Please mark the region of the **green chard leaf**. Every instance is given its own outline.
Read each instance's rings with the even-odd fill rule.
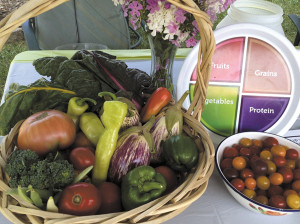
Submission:
[[[44,79],[40,79],[28,86],[21,86],[13,85],[8,93],[5,98],[5,103],[0,106],[0,135],[4,135],[8,134],[12,127],[19,121],[26,118],[32,114],[39,111],[47,109],[55,109],[65,111],[67,107],[68,100],[76,94],[74,91],[67,90],[58,86],[51,85],[48,81]]]
[[[11,85],[4,102],[0,107],[0,135],[6,135],[17,122],[26,118],[32,114],[39,111],[49,109],[57,109],[66,112],[69,99],[74,96],[89,98],[93,99],[97,101],[97,105],[90,107],[89,111],[98,111],[104,101],[103,99],[98,97],[98,93],[105,91],[114,93],[117,95],[129,96],[142,106],[145,100],[142,96],[145,93],[151,93],[155,90],[151,85],[151,77],[146,73],[140,70],[128,68],[125,62],[117,60],[115,56],[99,51],[90,51],[82,50],[75,53],[71,59],[62,56],[38,58],[32,63],[36,70],[41,76],[48,77],[48,79],[43,78],[27,86],[22,86],[15,83]]]

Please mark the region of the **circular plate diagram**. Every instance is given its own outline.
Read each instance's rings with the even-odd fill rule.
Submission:
[[[238,132],[257,131],[263,131],[272,133],[282,135],[293,125],[299,114],[299,107],[300,91],[296,91],[296,86],[299,85],[299,65],[297,62],[296,50],[292,44],[284,37],[271,29],[258,25],[250,24],[236,24],[215,31],[216,49],[212,61],[212,70],[204,110],[202,114],[201,122],[208,130],[212,138],[213,142],[217,144],[226,137]],[[184,107],[187,108],[193,99],[193,93],[196,80],[196,66],[197,62],[198,46],[195,46],[186,59],[179,74],[177,85],[177,100],[186,90],[190,90],[190,97],[184,102]]]

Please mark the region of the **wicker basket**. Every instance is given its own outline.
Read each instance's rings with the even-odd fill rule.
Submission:
[[[50,224],[69,223],[161,223],[174,217],[183,211],[196,200],[200,198],[207,188],[208,182],[214,168],[214,159],[215,153],[213,144],[207,132],[200,122],[201,114],[203,108],[211,70],[211,62],[215,47],[215,42],[211,23],[207,15],[199,9],[197,5],[191,0],[167,0],[171,3],[193,14],[198,23],[201,39],[201,43],[199,49],[199,62],[197,66],[197,81],[195,87],[195,94],[194,99],[188,110],[184,110],[184,132],[194,138],[199,148],[200,155],[198,164],[194,170],[187,175],[183,183],[171,193],[132,210],[124,212],[89,216],[76,216],[58,213],[43,211],[16,196],[8,196],[5,192],[10,189],[4,168],[9,155],[15,148],[15,140],[22,120],[14,127],[8,135],[4,137],[0,146],[1,151],[0,156],[1,173],[0,174],[0,191],[1,197],[0,208],[3,215],[13,223],[46,223]],[[3,45],[14,28],[30,17],[35,16],[56,6],[67,0],[47,1],[43,0],[32,0],[26,3],[29,13],[23,13],[21,17],[13,19],[15,13],[19,14],[18,10],[3,20],[0,24],[0,50]],[[35,9],[35,13],[31,12]],[[3,34],[4,30],[6,34]]]

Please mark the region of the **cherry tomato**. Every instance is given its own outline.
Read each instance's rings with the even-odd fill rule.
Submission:
[[[231,184],[239,191],[242,191],[244,189],[245,185],[243,180],[239,178],[234,178],[236,179],[231,180]]]
[[[300,180],[300,169],[294,169],[293,171],[293,175],[295,180]]]
[[[263,190],[268,190],[270,186],[270,182],[268,178],[265,176],[259,176],[256,180],[257,187]]]
[[[226,147],[223,152],[223,157],[226,158],[233,158],[239,155],[239,153],[237,149],[233,147]]]
[[[286,167],[283,167],[279,169],[278,172],[282,174],[283,178],[283,183],[290,183],[293,179],[293,172],[290,168]]]
[[[275,173],[271,173],[269,177],[270,183],[274,185],[281,185],[283,182],[283,176],[282,174],[278,172],[273,172]]]
[[[268,205],[268,197],[267,197],[264,195],[258,195],[254,197],[254,200],[262,204],[267,205]]]
[[[299,154],[297,150],[291,148],[287,150],[286,151],[286,159],[297,160],[299,158]]]
[[[241,140],[240,138],[239,144],[243,146],[244,147],[250,147],[252,144],[252,140],[248,138],[242,138]]]
[[[286,167],[288,167],[292,169],[295,169],[296,165],[296,160],[293,160],[290,159],[286,160],[285,168]]]
[[[275,185],[270,185],[269,189],[267,191],[267,195],[270,197],[274,195],[282,195],[283,193],[283,188],[281,186]]]
[[[272,160],[273,156],[271,152],[267,150],[264,150],[260,152],[260,158],[264,160]]]
[[[284,157],[280,156],[274,156],[273,161],[277,167],[284,167],[286,164],[286,159]]]
[[[257,146],[254,145],[248,148],[251,150],[251,155],[259,155],[259,154],[261,150],[261,148]]]
[[[235,169],[240,170],[244,169],[246,167],[247,163],[246,159],[245,158],[241,156],[236,156],[238,157],[233,158],[232,163],[232,165]]]
[[[248,159],[251,155],[251,149],[250,148],[242,147],[239,152],[240,156],[248,157]]]
[[[81,171],[90,166],[95,164],[95,156],[91,148],[83,147],[77,147],[72,150],[69,156],[70,161],[73,165],[75,169]]]
[[[87,183],[83,183],[83,182],[67,186],[62,192],[62,194],[59,203],[59,212],[62,213],[81,216],[84,215],[93,215],[97,212],[101,205],[101,200],[99,191],[93,184]]]
[[[296,168],[300,168],[300,159],[297,159],[296,162]]]
[[[245,186],[247,189],[254,190],[256,187],[256,181],[253,177],[249,177],[244,180]]]
[[[292,182],[292,189],[296,191],[300,191],[300,180],[296,180]]]
[[[256,176],[263,176],[267,174],[268,170],[268,166],[266,162],[261,159],[259,159],[251,163],[251,167],[253,171]]]
[[[269,160],[264,161],[267,163],[268,171],[267,169],[267,174],[270,174],[276,172],[277,168],[274,162]]]
[[[245,189],[242,190],[242,193],[249,198],[252,199],[256,196],[256,192],[253,190],[245,188]]]
[[[272,147],[271,150],[270,150],[273,156],[278,156],[285,157],[286,154],[286,150],[284,146],[280,145],[276,145]]]
[[[254,174],[252,170],[248,168],[246,168],[240,171],[240,177],[243,179],[245,179],[249,177],[254,177]]]
[[[289,194],[294,194],[298,195],[296,191],[291,189],[288,189],[284,191],[283,194],[283,195],[286,199]]]
[[[279,143],[277,139],[273,137],[268,137],[264,139],[263,142],[263,146],[270,148],[275,145],[278,145]]]
[[[229,180],[231,180],[235,178],[239,177],[239,174],[237,170],[233,168],[225,168],[223,171],[224,176]]]
[[[269,204],[270,206],[283,209],[286,208],[286,202],[283,196],[281,195],[275,195],[271,196],[269,200]]]
[[[52,151],[59,149],[64,149],[70,146],[74,142],[76,135],[76,129],[75,125],[73,121],[66,113],[56,110],[44,110],[36,113],[30,116],[24,121],[20,127],[19,132],[17,139],[17,144],[19,149],[25,150],[29,149],[35,152],[40,155],[44,155]]]
[[[300,197],[296,194],[289,194],[286,199],[286,200],[288,207],[292,208],[293,209],[299,209],[300,207]]]
[[[226,158],[222,160],[220,164],[221,171],[222,170],[224,170],[226,168],[232,168],[232,158]]]
[[[252,139],[252,146],[259,148],[258,149],[262,148],[263,144],[261,140],[257,139]]]

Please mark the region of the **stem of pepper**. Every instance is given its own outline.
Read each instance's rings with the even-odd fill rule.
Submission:
[[[75,101],[78,106],[84,106],[86,102],[87,101],[88,101],[94,104],[95,106],[97,103],[94,99],[88,98],[77,98],[76,101]]]
[[[99,98],[100,97],[109,96],[113,99],[111,100],[117,100],[117,98],[115,94],[110,92],[102,92],[98,93]]]
[[[143,192],[147,192],[157,189],[163,189],[163,185],[161,183],[157,182],[144,182],[142,186],[141,185],[141,189]]]

